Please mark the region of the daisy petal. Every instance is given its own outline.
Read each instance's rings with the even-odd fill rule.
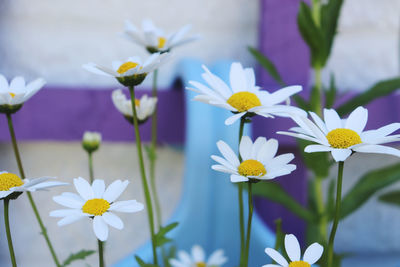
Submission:
[[[121,219],[116,215],[110,212],[107,212],[103,214],[102,217],[107,224],[119,230],[123,229],[124,225]]]
[[[364,129],[366,125],[368,118],[368,110],[362,107],[358,107],[352,112],[351,113],[346,121],[345,126],[345,128],[353,130],[360,134]]]
[[[122,182],[121,180],[117,180],[110,184],[104,193],[103,198],[109,202],[114,202],[123,192],[126,188],[129,183],[130,182],[126,180]]]
[[[58,195],[60,196],[54,196],[53,199],[55,202],[63,206],[70,208],[80,209],[84,204],[84,202],[74,198],[68,196],[62,195]]]
[[[95,179],[92,184],[92,189],[94,193],[94,198],[102,198],[103,195],[105,191],[105,185],[104,180]]]
[[[251,148],[253,143],[252,142],[249,136],[243,136],[240,142],[239,148],[240,154],[243,160],[246,160],[250,158],[251,156]]]
[[[349,149],[333,149],[331,152],[333,157],[336,162],[343,161],[344,161],[351,155],[352,151]]]
[[[304,151],[308,153],[319,152],[323,152],[332,151],[333,149],[334,148],[322,145],[318,145],[314,144],[316,145],[309,145],[305,147]]]
[[[84,179],[81,177],[74,179],[73,183],[77,191],[84,200],[94,199],[94,194],[92,188],[88,182]]]
[[[368,153],[384,154],[391,155],[395,156],[400,157],[400,150],[391,147],[380,145],[361,145],[353,148],[353,150],[357,152]]]
[[[103,218],[101,217],[103,216],[95,216],[93,220],[93,229],[96,236],[100,241],[106,241],[108,237],[108,227]]]
[[[84,218],[85,216],[86,218],[86,216],[82,214],[80,215],[73,215],[67,216],[57,222],[58,227],[59,226],[62,226],[70,224],[74,222],[76,222]]]
[[[245,112],[240,112],[242,113],[238,113],[229,117],[229,118],[225,120],[225,125],[231,125],[247,113]]]
[[[277,251],[271,248],[266,248],[265,251],[265,253],[269,256],[276,262],[281,265],[281,266],[286,267],[289,265],[285,258]]]
[[[311,265],[312,265],[318,261],[321,257],[324,249],[321,245],[317,243],[313,243],[307,248],[304,254],[303,260],[307,262]]]
[[[291,261],[299,261],[301,257],[301,252],[300,245],[297,239],[293,234],[290,234],[285,236],[285,249]]]
[[[204,251],[200,246],[196,245],[194,245],[191,251],[193,259],[196,262],[205,262],[205,255]]]
[[[328,131],[331,131],[338,128],[343,128],[341,119],[340,118],[336,111],[332,109],[324,109],[324,118],[326,126]]]
[[[218,141],[217,144],[218,149],[228,162],[229,162],[234,166],[239,166],[240,164],[239,160],[235,153],[233,151],[229,146],[228,144],[227,144],[223,141]]]
[[[119,201],[112,203],[109,209],[110,211],[114,211],[130,213],[137,212],[143,210],[144,208],[143,204],[138,202],[135,200],[129,200],[125,201]]]
[[[224,251],[221,249],[214,251],[209,257],[208,262],[207,260],[207,265],[210,266],[221,266],[228,260],[224,255]]]
[[[245,177],[240,175],[232,174],[230,177],[230,181],[234,183],[239,182],[243,182],[248,181],[248,178]]]

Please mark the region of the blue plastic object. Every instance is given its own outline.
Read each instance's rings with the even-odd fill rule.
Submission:
[[[226,142],[233,148],[238,147],[238,138],[239,122],[227,127],[224,122],[229,115],[228,111],[192,100],[196,93],[186,90],[186,138],[185,153],[186,157],[182,200],[170,222],[179,222],[179,226],[169,234],[174,239],[177,249],[189,251],[194,244],[202,245],[208,255],[217,249],[223,248],[229,260],[224,266],[238,266],[240,251],[240,244],[238,214],[238,198],[237,187],[229,181],[229,174],[223,174],[212,170],[210,166],[214,163],[210,155],[220,155],[216,145],[217,140],[222,140]],[[263,223],[255,212],[252,227],[249,267],[258,267],[269,262],[269,258],[264,252],[265,247],[274,247],[275,236]],[[202,70],[200,62],[195,60],[184,60],[180,66],[180,74],[183,80],[184,86],[188,86],[188,80],[203,82],[201,76]],[[211,70],[226,81],[229,79],[230,62],[223,61],[216,64]],[[149,243],[134,252],[147,262],[151,262],[152,257]],[[131,255],[114,266],[116,267],[134,267],[138,266]],[[247,218],[247,193],[244,193],[245,218]],[[245,129],[245,134],[250,134],[249,129]]]

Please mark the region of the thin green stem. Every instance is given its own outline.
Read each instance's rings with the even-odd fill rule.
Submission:
[[[133,116],[134,125],[136,141],[137,145],[137,152],[139,160],[139,163],[142,181],[145,198],[147,209],[148,218],[152,243],[152,247],[154,263],[156,266],[158,263],[157,255],[156,253],[155,234],[155,230],[152,204],[151,197],[147,181],[143,157],[142,147],[136,110],[135,105],[135,95],[134,86],[129,86]]]
[[[92,158],[93,153],[92,152],[88,152],[88,161],[89,173],[90,183],[93,183],[94,179],[93,162],[93,156]]]
[[[15,255],[13,245],[10,228],[9,219],[9,199],[5,198],[7,199],[4,199],[4,219],[6,231],[7,238],[10,256],[12,264],[13,267],[17,267]]]
[[[317,96],[316,95],[317,101],[317,102],[315,106],[314,112],[320,116],[322,115],[322,105],[321,101],[322,89],[322,68],[320,67],[316,67],[314,68],[315,80],[315,85]]]
[[[103,267],[105,266],[104,261],[104,249],[103,245],[105,243],[99,240],[98,241],[98,247],[99,263],[99,267]]]
[[[156,104],[152,118],[151,141],[151,155],[149,155],[150,167],[150,183],[155,209],[156,220],[159,228],[161,227],[162,223],[162,215],[160,203],[157,190],[155,173],[157,149],[157,106]],[[156,98],[158,97],[157,86],[158,68],[153,73],[153,79],[152,96]]]
[[[44,225],[36,205],[30,192],[26,192],[30,203],[40,227],[42,235],[44,237],[51,254],[54,262],[57,267],[61,267],[61,266],[58,259],[54,249],[47,233],[47,231]],[[8,122],[9,130],[12,141],[12,144],[20,175],[22,179],[25,179],[25,175],[18,147],[14,129],[11,116],[10,114],[6,114]]]
[[[344,162],[340,161],[338,165],[338,174],[337,187],[336,202],[336,206],[333,224],[330,235],[329,239],[328,248],[328,267],[332,267],[333,265],[334,243],[335,236],[337,229],[340,217],[341,200],[342,190],[343,171],[344,167]]]
[[[324,215],[325,211],[325,206],[323,196],[322,184],[323,178],[321,177],[317,177],[315,178],[314,189],[316,197],[316,202],[318,212],[321,217],[318,223],[319,233],[321,238],[325,241],[326,241],[327,237],[327,229],[328,219],[326,215]]]
[[[249,254],[250,243],[251,235],[251,229],[253,213],[253,205],[252,188],[252,184],[250,181],[246,184],[248,184],[248,206],[249,210],[248,219],[247,230],[246,239],[246,243],[245,262],[245,266],[248,266]]]
[[[239,210],[239,214],[240,234],[240,266],[242,267],[244,266],[245,256],[244,254],[245,244],[244,216],[243,197],[243,185],[242,183],[238,183],[238,192]],[[241,140],[243,136],[244,127],[245,123],[245,119],[242,117],[240,121],[239,136],[239,145],[241,141]],[[239,152],[239,160],[241,163],[242,159]]]

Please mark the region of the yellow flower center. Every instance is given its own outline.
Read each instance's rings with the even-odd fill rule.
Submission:
[[[253,93],[249,92],[237,92],[232,95],[227,101],[228,104],[237,109],[238,112],[243,112],[257,106],[261,106],[261,102],[257,96]]]
[[[24,183],[21,179],[21,178],[14,174],[10,173],[3,173],[1,174],[0,175],[0,191],[8,191],[10,188],[22,186]]]
[[[120,74],[122,74],[128,71],[129,70],[134,68],[138,66],[140,64],[133,62],[129,61],[124,63],[118,68],[117,72]]]
[[[360,137],[358,133],[350,129],[340,128],[330,131],[326,136],[330,145],[335,148],[339,148],[342,149],[347,148],[354,145],[362,143],[361,137]]]
[[[107,201],[103,199],[98,199],[97,198],[93,199],[87,200],[85,204],[83,205],[82,210],[85,213],[90,214],[95,216],[99,216],[105,213],[110,207],[110,203]]]
[[[206,263],[204,262],[197,262],[196,265],[196,267],[206,267]]]
[[[9,92],[9,94],[13,99],[16,95],[17,94],[10,92]]]
[[[251,160],[246,160],[241,163],[238,168],[238,173],[243,176],[262,176],[266,174],[266,170],[263,164],[256,160],[250,159]]]
[[[160,49],[164,47],[166,43],[167,39],[163,37],[159,37],[158,40],[158,48]]]
[[[140,100],[135,98],[135,106],[138,107],[140,106]]]
[[[291,262],[289,265],[289,267],[310,267],[312,266],[308,263],[303,261],[294,261],[296,262]]]

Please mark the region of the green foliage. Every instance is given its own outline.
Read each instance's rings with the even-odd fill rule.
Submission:
[[[147,145],[143,147],[145,148],[145,149],[148,157],[150,161],[155,161],[157,156],[156,157],[156,152],[152,147],[151,145]]]
[[[159,232],[155,235],[154,239],[156,246],[160,247],[167,243],[171,242],[173,240],[167,237],[166,238],[166,234],[172,230],[176,227],[177,227],[179,223],[176,222],[160,228]]]
[[[331,166],[333,162],[330,157],[330,154],[325,152],[321,152],[311,153],[304,152],[304,148],[308,145],[312,144],[312,142],[304,140],[298,140],[299,147],[302,157],[307,168],[313,172],[316,177],[327,177],[329,173],[329,169]]]
[[[373,195],[378,191],[400,180],[400,164],[396,164],[387,167],[372,171],[364,175],[360,179],[346,195],[342,201],[341,216],[341,220],[347,216],[358,209],[360,207]]]
[[[388,95],[400,88],[400,77],[395,78],[382,81],[377,83],[367,90],[359,94],[337,108],[336,110],[340,116],[348,114],[352,111],[359,106],[363,106],[380,97]]]
[[[315,22],[313,18],[311,9],[309,5],[302,1],[300,4],[300,6],[297,18],[297,23],[301,34],[303,39],[307,44],[310,50],[311,58],[311,65],[315,68],[320,68],[324,66],[326,61],[326,56],[324,41],[324,37],[320,29]]]
[[[74,253],[70,254],[70,256],[63,262],[61,266],[64,267],[69,265],[74,262],[79,260],[83,260],[89,256],[95,253],[97,251],[91,250],[81,250],[81,251]]]
[[[396,191],[392,191],[384,194],[379,197],[379,200],[385,203],[391,204],[394,205],[400,206],[400,190]]]
[[[332,108],[335,102],[336,98],[336,94],[337,90],[336,87],[335,78],[333,74],[331,74],[330,81],[330,85],[328,89],[325,93],[325,107],[329,109],[330,108]]]
[[[271,77],[278,83],[282,86],[285,86],[285,84],[281,76],[278,71],[273,62],[264,55],[258,50],[257,49],[252,47],[248,47],[248,50],[258,62],[262,65],[265,70],[267,70]]]
[[[268,181],[264,181],[259,183],[258,183],[253,186],[253,194],[255,195],[264,197],[278,203],[282,205],[302,219],[309,222],[316,221],[314,215],[300,204],[277,183]]]
[[[140,267],[159,267],[158,265],[145,263],[139,256],[135,255],[135,258]]]
[[[301,2],[298,14],[297,21],[298,27],[303,39],[307,44],[310,50],[311,58],[311,65],[315,68],[320,68],[324,67],[330,55],[337,29],[338,21],[343,0],[330,0],[329,3],[320,7],[311,7],[304,2]],[[321,13],[317,16],[313,16],[313,12]],[[316,21],[319,17],[320,21]],[[320,8],[317,10],[314,8]]]

